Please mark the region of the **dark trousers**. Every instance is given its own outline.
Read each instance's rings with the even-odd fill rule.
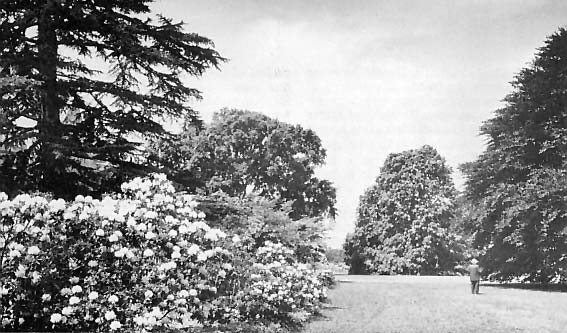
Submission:
[[[479,294],[479,289],[480,281],[478,280],[475,281],[471,280],[471,293],[474,294]]]

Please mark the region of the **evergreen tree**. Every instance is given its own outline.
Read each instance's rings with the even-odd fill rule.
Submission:
[[[186,104],[189,100],[200,97],[200,92],[183,84],[181,78],[183,74],[199,76],[208,68],[215,67],[223,60],[214,49],[211,40],[196,34],[184,32],[181,24],[165,17],[151,15],[150,0],[4,0],[0,2],[0,108],[0,190],[10,192],[36,190],[52,192],[56,195],[69,197],[79,193],[98,193],[111,190],[131,175],[147,172],[141,165],[144,158],[139,142],[145,139],[167,135],[161,124],[163,119],[184,118],[197,122],[197,114]]]
[[[480,132],[488,138],[487,148],[475,162],[464,164],[461,168],[468,177],[466,193],[476,211],[473,217],[477,228],[473,243],[484,253],[483,264],[494,277],[506,280],[520,277],[529,281],[548,282],[553,280],[565,282],[567,274],[567,239],[565,233],[567,220],[567,29],[560,29],[545,40],[545,45],[538,50],[534,61],[517,75],[512,83],[513,91],[505,99],[505,106],[495,112],[494,117],[485,122]]]

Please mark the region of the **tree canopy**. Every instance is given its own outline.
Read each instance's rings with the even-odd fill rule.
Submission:
[[[188,127],[179,135],[178,140],[160,142],[153,147],[154,158],[161,167],[171,170],[175,180],[186,186],[201,189],[205,194],[221,191],[231,196],[242,197],[248,194],[254,194],[280,203],[292,202],[291,218],[313,217],[328,214],[335,217],[335,189],[328,180],[319,179],[313,175],[316,168],[324,163],[326,152],[322,146],[320,138],[311,129],[305,129],[298,125],[291,125],[255,112],[230,109],[223,109],[215,114],[211,123],[202,130],[194,127]]]
[[[0,2],[0,127],[0,190],[10,192],[36,190],[52,192],[58,196],[67,196],[112,190],[131,175],[146,172],[141,166],[144,158],[139,142],[145,139],[167,135],[160,120],[174,118],[186,118],[197,122],[197,114],[187,104],[191,99],[200,98],[200,92],[183,84],[181,75],[200,76],[208,68],[215,67],[224,60],[214,49],[212,41],[197,34],[184,32],[182,22],[176,22],[166,17],[152,15],[149,5],[152,0],[7,0]]]
[[[468,178],[466,184],[466,194],[476,208],[475,219],[476,234],[473,243],[484,252],[483,264],[494,277],[504,280],[520,278],[530,281],[547,282],[554,280],[565,280],[567,265],[567,240],[564,232],[567,222],[567,30],[562,28],[549,37],[538,51],[533,62],[518,73],[512,83],[513,90],[504,100],[506,105],[495,112],[494,117],[486,121],[481,128],[481,132],[488,140],[487,148],[476,161],[464,164],[461,168]]]
[[[345,251],[354,265],[358,264],[364,267],[351,267],[353,271],[386,274],[431,274],[452,270],[458,259],[455,245],[457,238],[448,231],[453,214],[453,209],[456,192],[451,177],[451,170],[435,149],[429,146],[423,146],[422,148],[389,155],[373,185],[361,196],[358,208],[358,214],[354,233],[348,236],[345,246]]]

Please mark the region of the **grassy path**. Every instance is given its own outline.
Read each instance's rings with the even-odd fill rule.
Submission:
[[[364,276],[338,276],[339,284],[329,292],[331,302],[321,317],[308,324],[302,333],[364,333],[397,332],[567,332],[567,293],[503,288],[494,286],[481,286],[479,295],[471,295],[468,277]]]

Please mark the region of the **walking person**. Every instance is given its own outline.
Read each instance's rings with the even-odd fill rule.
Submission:
[[[470,275],[471,287],[471,293],[474,294],[479,294],[479,289],[481,274],[482,269],[479,267],[477,259],[473,258],[470,265],[468,266],[468,270]]]

